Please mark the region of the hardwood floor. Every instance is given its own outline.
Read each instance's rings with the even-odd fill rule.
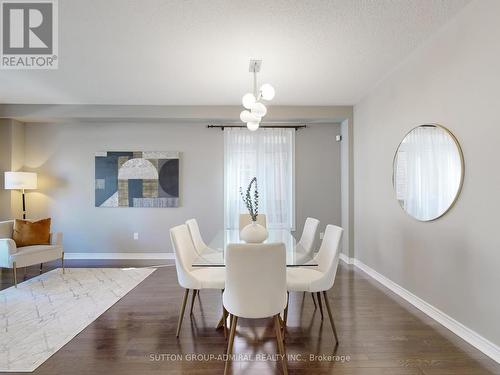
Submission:
[[[334,350],[334,338],[326,312],[323,322],[309,294],[291,293],[286,340],[286,349],[289,356],[288,366],[290,374],[387,375],[463,375],[500,374],[500,366],[446,329],[359,271],[341,263],[335,286],[328,294],[341,344]],[[178,286],[174,267],[168,266],[159,269],[112,307],[37,369],[34,375],[57,374],[212,374],[224,372],[224,362],[216,358],[225,352],[226,344],[222,330],[213,329],[221,315],[220,291],[203,291],[196,299],[192,318],[187,309],[179,340],[175,336],[179,308],[184,291]],[[256,321],[240,319],[232,353],[246,355],[252,358],[275,355],[277,351],[272,319]],[[279,359],[264,361],[235,361],[232,368],[234,374],[269,374],[282,373]],[[11,270],[2,270],[0,288],[11,287]],[[67,266],[89,266],[89,261],[68,261]],[[29,267],[28,278],[38,274],[38,267]],[[201,360],[188,360],[192,354],[202,354]],[[102,262],[94,262],[91,266],[98,266]],[[116,261],[110,266],[120,266]]]

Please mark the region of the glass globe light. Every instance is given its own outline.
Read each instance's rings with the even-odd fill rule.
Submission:
[[[261,118],[265,116],[267,112],[267,109],[264,104],[263,104],[259,102],[255,102],[251,107],[251,113],[259,118]]]
[[[261,95],[263,99],[268,101],[273,99],[275,95],[275,90],[273,86],[267,83],[265,84],[263,84],[260,88]]]
[[[256,131],[259,127],[259,122],[247,122],[247,128],[251,131]]]
[[[240,113],[240,117],[241,121],[246,123],[249,122],[259,122],[260,120],[261,119],[254,114],[247,110],[245,110]]]
[[[256,102],[256,100],[255,96],[251,93],[248,93],[244,95],[242,99],[242,104],[245,108],[250,109],[252,105]]]

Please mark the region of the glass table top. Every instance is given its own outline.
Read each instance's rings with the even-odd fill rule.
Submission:
[[[238,229],[228,229],[226,230],[220,230],[210,242],[207,249],[202,252],[193,262],[192,267],[225,267],[225,251],[228,244],[233,243],[245,243],[240,238]],[[315,253],[308,253],[294,238],[290,231],[277,229],[270,229],[268,239],[263,243],[285,243],[287,267],[302,266],[317,266],[317,262],[313,260]]]

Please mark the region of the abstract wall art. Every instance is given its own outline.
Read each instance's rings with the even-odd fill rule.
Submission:
[[[120,207],[163,208],[179,206],[179,152],[111,151],[109,152],[96,152],[95,157],[95,207]]]

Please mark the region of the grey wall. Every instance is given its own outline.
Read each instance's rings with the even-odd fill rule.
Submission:
[[[342,238],[342,245],[341,252],[350,258],[354,257],[354,198],[353,189],[354,185],[353,144],[353,128],[352,119],[345,119],[340,125],[340,132],[342,139],[340,145],[341,179],[341,225],[344,230]]]
[[[39,191],[30,194],[31,217],[52,216],[54,229],[64,231],[66,251],[72,252],[171,252],[169,228],[193,217],[198,219],[202,232],[208,237],[214,236],[223,221],[223,138],[220,131],[208,129],[200,125],[168,125],[157,123],[98,123],[26,124],[26,165],[40,173]],[[181,171],[180,176],[181,206],[177,208],[161,209],[147,208],[94,208],[94,152],[109,150],[138,150],[181,151]],[[139,240],[133,240],[133,232],[139,232]]]
[[[70,119],[76,119],[88,121],[99,121],[103,119],[121,121],[128,121],[135,119],[154,121],[172,121],[178,123],[182,122],[215,123],[239,121],[239,117],[241,110],[241,105],[223,106],[218,105],[208,106],[180,106],[158,105],[81,105],[59,104],[54,105],[34,104],[0,104],[0,118],[16,119],[22,122],[58,122]],[[269,122],[330,122],[334,123],[341,122],[347,119],[352,119],[352,106],[305,106],[295,105],[293,106],[269,106],[265,120]]]
[[[223,225],[223,133],[217,129],[208,129],[202,124],[181,124],[142,122],[65,122],[59,123],[26,123],[26,168],[39,172],[39,189],[29,194],[29,215],[33,218],[52,216],[54,229],[64,231],[66,252],[171,252],[168,228],[192,217],[197,217],[204,237],[209,240]],[[113,208],[94,208],[94,152],[105,150],[172,150],[181,152],[181,207],[168,209]],[[301,231],[306,216],[311,215],[319,218],[323,223],[340,224],[340,194],[339,145],[334,141],[339,125],[316,125],[297,132],[296,147],[297,229]],[[139,241],[133,241],[133,232],[139,232]]]
[[[25,162],[24,156],[25,156],[25,124],[15,120],[11,120],[11,171],[19,171],[23,170]],[[11,218],[22,218],[22,196],[20,191],[16,190],[11,191]]]
[[[5,220],[13,218],[20,218],[22,215],[21,193],[17,191],[4,190],[4,172],[9,171],[17,171],[22,170],[24,163],[24,149],[25,129],[24,124],[15,120],[5,119],[0,119],[0,220]]]
[[[366,264],[491,341],[500,346],[500,301],[498,297],[500,254],[499,208],[500,204],[500,155],[498,148],[500,137],[499,107],[500,25],[498,21],[500,2],[491,0],[474,1],[423,46],[416,51],[394,72],[355,107],[354,157],[355,177],[355,256]],[[430,122],[437,122],[449,128],[457,137],[464,151],[466,172],[462,194],[454,208],[438,221],[426,223],[417,222],[403,212],[395,199],[391,181],[393,155],[400,141],[413,126]]]
[[[11,148],[10,125],[10,120],[0,119],[0,221],[9,219],[10,215],[11,203],[11,196],[10,191],[4,190],[4,171],[11,171]]]
[[[305,129],[297,131],[295,140],[296,192],[296,237],[300,238],[305,220],[309,216],[315,217],[321,222],[319,227],[316,246],[319,244],[319,232],[324,230],[327,224],[341,225],[340,163],[340,144],[335,140],[335,136],[340,133],[340,124],[326,124],[324,125],[312,125]]]

